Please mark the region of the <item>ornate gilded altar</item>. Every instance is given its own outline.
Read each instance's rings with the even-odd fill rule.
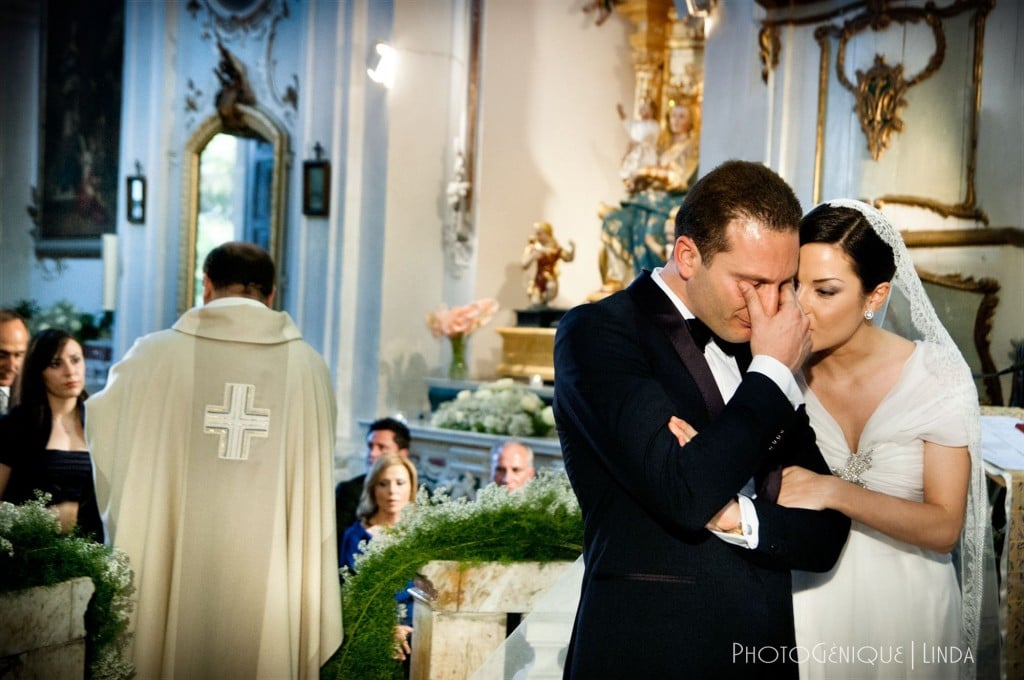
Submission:
[[[636,141],[628,150],[620,169],[627,195],[617,206],[602,204],[598,212],[602,225],[599,265],[602,286],[588,298],[594,300],[621,289],[642,269],[661,265],[668,257],[672,240],[674,211],[696,173],[699,156],[700,109],[703,96],[703,65],[704,21],[696,17],[679,18],[672,0],[627,0],[614,6],[636,29],[629,39],[632,49],[635,75],[632,126],[644,121],[641,113],[654,108],[660,129],[653,163],[636,165],[627,162],[635,157]]]

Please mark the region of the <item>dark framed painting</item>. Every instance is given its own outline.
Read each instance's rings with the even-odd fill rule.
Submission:
[[[330,162],[325,160],[316,160],[314,161],[305,161],[303,165],[303,214],[307,216],[328,216],[330,204]]]
[[[47,0],[43,18],[41,106],[41,183],[37,251],[46,250],[48,245],[59,252],[61,242],[95,243],[95,255],[99,256],[102,234],[116,231],[117,196],[124,30],[123,0],[96,0],[86,3],[75,0]]]

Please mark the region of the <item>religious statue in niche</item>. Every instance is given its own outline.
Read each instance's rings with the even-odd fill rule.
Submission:
[[[674,233],[673,217],[698,172],[700,113],[703,96],[703,63],[704,23],[700,17],[679,17],[671,0],[639,0],[609,7],[634,25],[635,33],[628,38],[633,48],[635,84],[632,120],[620,104],[618,113],[625,123],[631,142],[618,170],[627,196],[617,204],[600,204],[598,214],[601,219],[599,262],[601,288],[587,297],[591,300],[599,299],[621,289],[643,270],[661,266],[670,255]]]
[[[641,168],[658,164],[658,151],[657,144],[660,131],[660,126],[657,120],[656,106],[653,100],[645,97],[640,104],[639,118],[629,119],[622,105],[617,104],[617,111],[620,118],[623,122],[630,139],[630,143],[624,156],[620,168],[620,175],[624,180],[628,179]]]
[[[666,222],[681,203],[687,189],[695,177],[699,155],[699,141],[695,128],[696,108],[686,103],[672,102],[667,115],[667,128],[658,140],[655,162],[634,168],[623,180],[629,196],[616,207],[603,205],[600,212],[602,219],[602,248],[599,255],[599,266],[602,278],[602,292],[609,293],[619,289],[642,270],[664,265],[671,235],[667,236]]]
[[[534,307],[546,307],[558,294],[559,262],[572,262],[575,255],[575,243],[570,240],[567,248],[562,248],[554,235],[551,224],[546,222],[534,223],[534,230],[522,255],[521,265],[524,270],[534,266],[534,274],[527,284],[527,294]]]

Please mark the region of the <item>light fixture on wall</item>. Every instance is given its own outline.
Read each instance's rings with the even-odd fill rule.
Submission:
[[[317,141],[314,146],[315,159],[303,161],[303,214],[307,216],[320,217],[328,217],[330,210],[330,162],[322,158],[323,146]]]
[[[126,176],[126,195],[127,199],[126,210],[126,217],[128,222],[134,224],[143,224],[145,220],[146,188],[146,180],[139,160],[135,161],[136,175]]]
[[[367,70],[368,76],[375,82],[382,85],[387,89],[391,89],[393,85],[397,63],[397,54],[395,49],[383,42],[377,42],[375,49],[378,56],[378,61],[375,68]]]

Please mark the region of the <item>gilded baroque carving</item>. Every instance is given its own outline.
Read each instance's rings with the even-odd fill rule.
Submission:
[[[769,73],[778,66],[781,49],[781,44],[778,25],[765,23],[762,27],[758,35],[759,45],[759,58],[762,65],[761,73],[762,81],[767,83]]]
[[[899,116],[900,109],[908,104],[905,98],[908,86],[903,77],[903,64],[891,66],[886,63],[884,56],[876,54],[873,66],[865,72],[858,69],[856,73],[857,82],[855,110],[866,138],[869,152],[874,160],[879,160],[884,149],[888,147],[890,134],[904,130],[904,123]]]
[[[216,108],[224,129],[229,132],[245,129],[245,121],[239,105],[256,105],[256,98],[248,81],[245,65],[218,40],[217,45],[221,58],[214,72],[220,84],[220,88],[216,94],[215,99]]]
[[[973,11],[971,24],[974,30],[969,119],[967,123],[969,142],[966,154],[964,198],[958,203],[948,203],[925,197],[893,194],[881,196],[873,201],[876,207],[889,203],[920,207],[944,216],[972,219],[987,225],[989,221],[985,212],[976,206],[975,175],[977,162],[978,120],[980,116],[983,51],[986,17],[995,5],[994,0],[956,0],[941,8],[931,1],[923,6],[892,6],[885,0],[869,0],[865,2],[854,2],[826,13],[789,15],[780,11],[763,22],[759,42],[762,46],[762,65],[766,64],[763,50],[767,32],[784,25],[816,25],[814,36],[820,47],[818,115],[817,119],[813,201],[821,200],[828,75],[830,67],[830,38],[838,40],[836,72],[840,84],[855,96],[855,107],[872,157],[877,161],[888,144],[892,134],[903,129],[899,108],[909,105],[905,98],[909,89],[931,76],[943,63],[946,46],[942,20]],[[857,71],[857,84],[850,82],[846,75],[845,48],[851,37],[865,30],[885,31],[893,24],[917,23],[924,20],[932,30],[936,46],[925,68],[913,78],[905,79],[902,73],[902,64],[888,65],[881,55],[875,55],[874,65],[866,71]],[[834,19],[857,11],[861,12],[841,25],[831,23]]]
[[[266,79],[266,89],[260,88],[263,98],[268,94],[274,99],[288,123],[292,124],[298,108],[299,82],[297,74],[292,74],[290,83],[280,90],[274,77],[278,62],[273,56],[280,23],[290,18],[289,0],[251,0],[244,8],[237,2],[228,7],[219,0],[190,0],[186,7],[192,18],[200,23],[202,40],[219,44],[235,44],[244,47],[248,41],[266,44],[265,56],[262,62],[254,64],[255,73]],[[186,99],[186,111],[196,102]]]
[[[672,0],[625,0],[615,5],[615,11],[629,21],[635,30],[629,37],[633,58],[634,80],[632,115],[627,115],[624,106],[619,111],[631,140],[619,169],[628,197],[616,205],[600,204],[598,212],[602,224],[598,260],[601,288],[587,297],[592,300],[600,299],[622,288],[638,270],[664,264],[671,245],[670,208],[678,205],[691,179],[695,176],[699,159],[700,112],[703,95],[704,18],[689,16],[679,18]]]
[[[941,274],[918,268],[917,273],[923,282],[945,288],[973,293],[981,296],[971,331],[974,348],[978,356],[985,392],[980,396],[983,403],[1002,405],[1003,401],[1001,382],[996,374],[997,369],[991,354],[991,334],[995,314],[999,301],[1000,283],[996,280],[988,277],[977,279],[957,273]]]
[[[887,14],[884,5],[871,6],[869,12],[845,24],[839,34],[836,69],[839,82],[854,95],[856,112],[867,141],[867,147],[874,160],[879,160],[884,149],[888,147],[891,134],[903,130],[903,122],[899,117],[899,109],[908,105],[904,96],[909,89],[927,79],[939,69],[944,61],[946,42],[939,17],[924,10],[913,12],[905,11],[894,17]],[[902,23],[916,23],[923,20],[931,27],[937,45],[925,68],[912,79],[905,81],[903,64],[888,65],[883,55],[875,54],[873,66],[866,71],[856,70],[857,84],[852,83],[846,76],[846,46],[851,38],[870,27],[871,31],[884,31],[895,21]]]

